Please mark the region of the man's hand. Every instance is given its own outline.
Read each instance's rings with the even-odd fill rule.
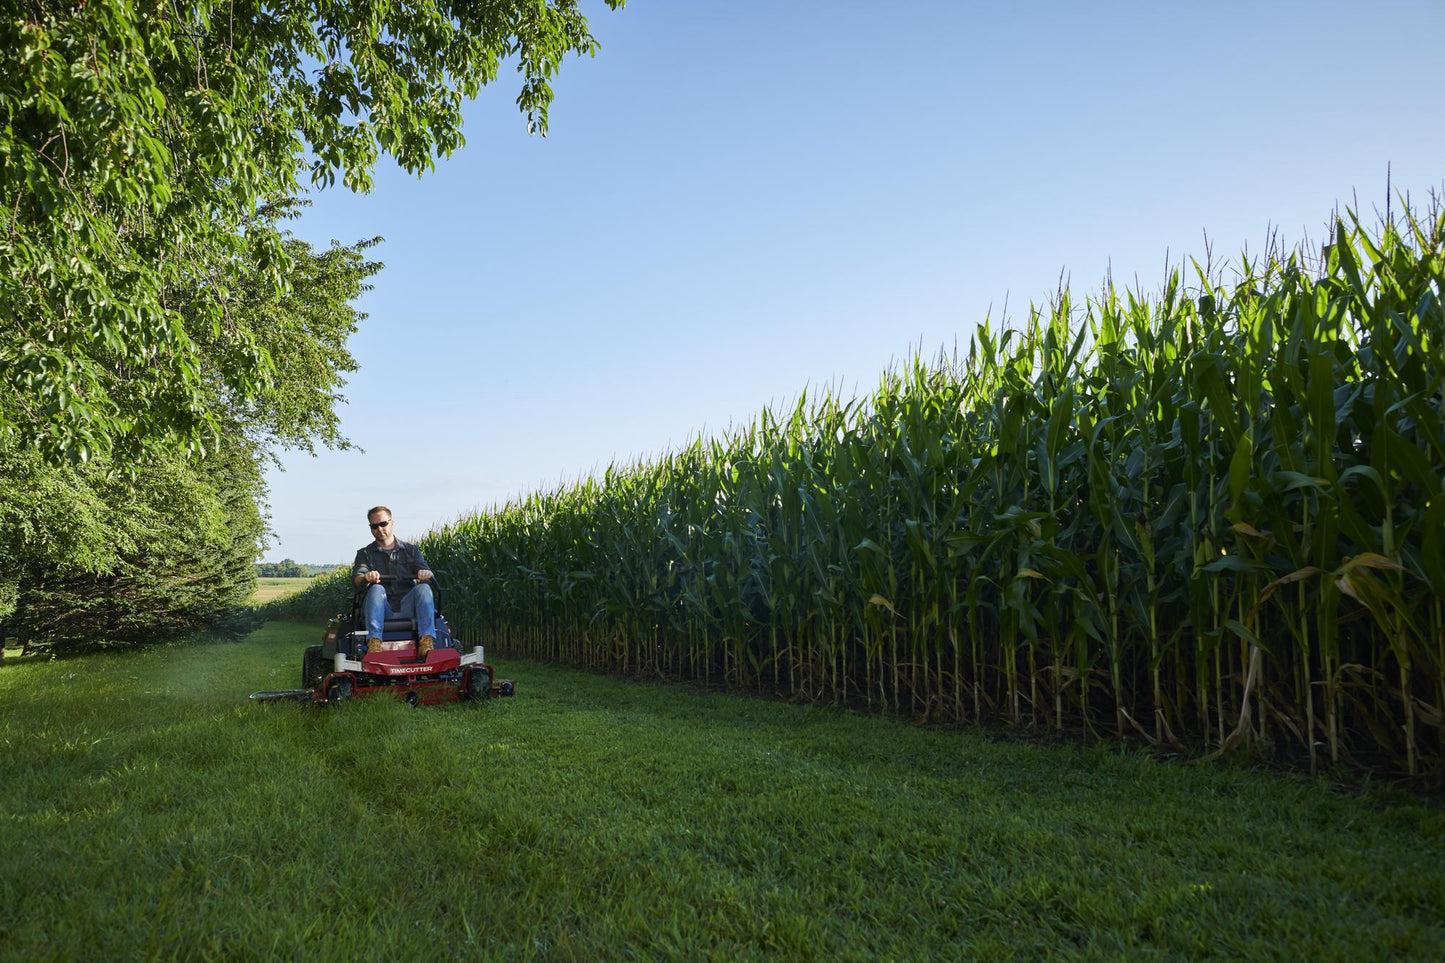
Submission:
[[[374,584],[379,582],[381,577],[379,572],[375,570],[367,571],[363,576],[363,581],[369,584]]]
[[[424,569],[419,569],[416,576],[416,582],[428,582],[432,578],[433,574],[430,570]]]

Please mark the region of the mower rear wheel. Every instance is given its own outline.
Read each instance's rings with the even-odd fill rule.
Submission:
[[[322,645],[314,645],[307,648],[303,656],[302,675],[302,687],[308,689],[314,689],[318,687],[326,674],[327,666],[322,654]]]

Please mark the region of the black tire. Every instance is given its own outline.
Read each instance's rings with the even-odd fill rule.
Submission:
[[[479,667],[472,669],[467,678],[466,695],[469,700],[480,701],[489,698],[491,691],[492,676],[490,672]]]
[[[326,702],[341,702],[351,698],[355,690],[354,682],[350,676],[345,674],[341,674],[332,678],[326,688]]]
[[[319,686],[326,673],[327,663],[322,654],[322,645],[314,645],[307,648],[303,656],[301,687],[308,689],[315,689]]]

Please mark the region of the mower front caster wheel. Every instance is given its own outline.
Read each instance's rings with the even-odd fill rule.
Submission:
[[[473,669],[467,677],[466,696],[469,700],[478,701],[487,699],[491,695],[492,673],[481,669]]]
[[[314,645],[307,648],[303,656],[302,675],[301,686],[307,689],[315,689],[319,687],[327,671],[326,660],[322,657],[322,645]]]
[[[326,687],[326,699],[327,703],[345,701],[354,694],[354,683],[352,679],[346,676],[341,676],[330,680]]]

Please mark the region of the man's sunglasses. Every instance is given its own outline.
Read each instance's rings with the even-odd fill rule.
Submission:
[[[379,522],[370,524],[369,527],[374,530],[376,529],[383,528],[390,524],[390,520],[387,520]]]

